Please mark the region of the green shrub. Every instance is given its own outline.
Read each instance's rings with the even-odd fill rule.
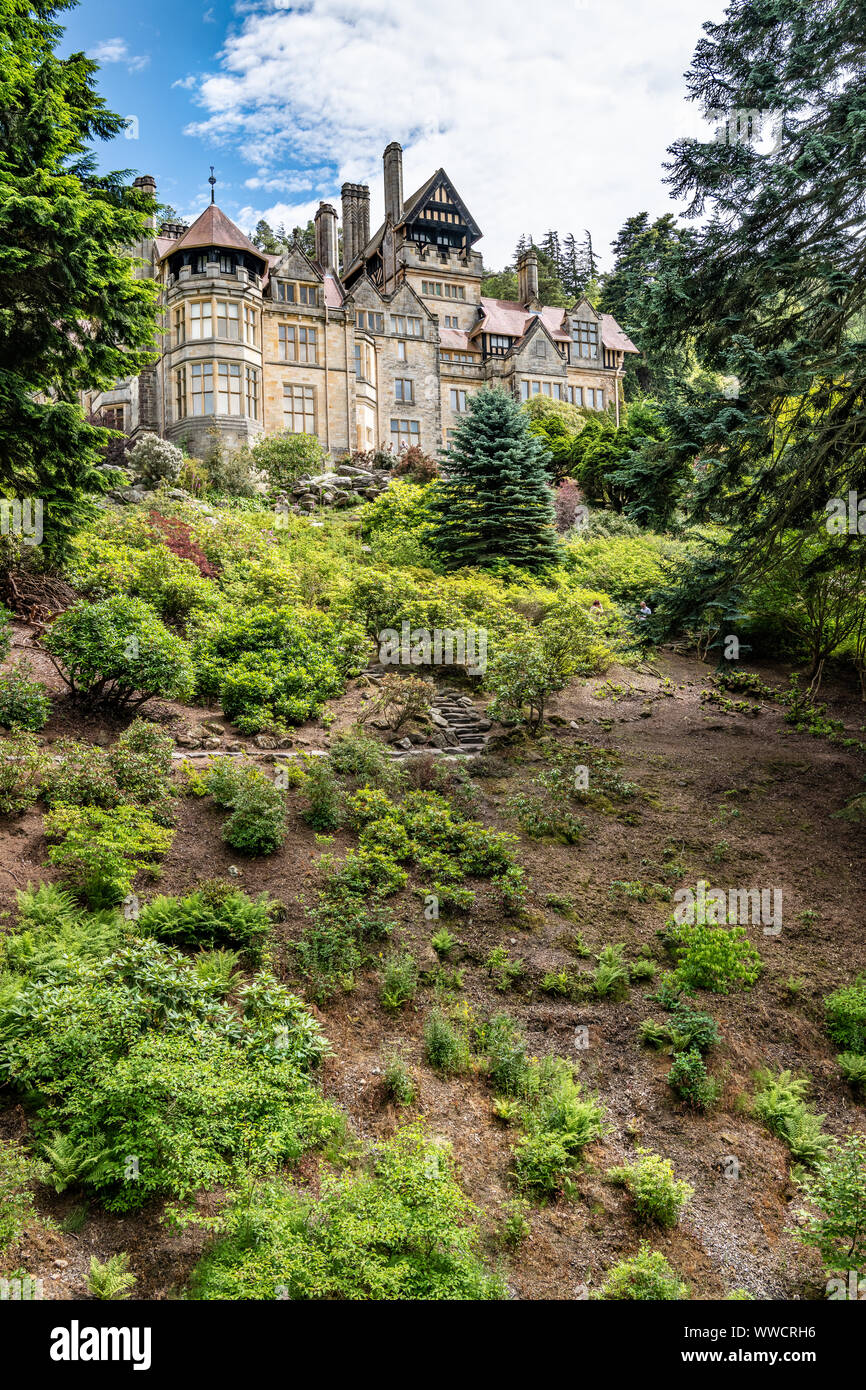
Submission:
[[[21,730],[0,741],[0,815],[9,816],[18,815],[29,809],[42,796],[49,764],[47,756],[41,749],[36,738],[32,733]]]
[[[866,1055],[859,1053],[847,1052],[838,1055],[836,1060],[844,1080],[862,1097],[866,1097]]]
[[[220,948],[201,952],[195,957],[194,968],[197,979],[211,986],[218,997],[222,997],[229,993],[235,980],[236,969],[240,961],[240,953],[236,951]]]
[[[26,1227],[36,1219],[31,1184],[42,1177],[41,1167],[18,1143],[2,1140],[0,1144],[0,1255],[21,1240]]]
[[[169,796],[174,739],[149,721],[137,717],[108,751],[108,763],[116,784],[124,799],[135,804],[152,805]]]
[[[573,1157],[563,1136],[556,1132],[537,1130],[520,1136],[513,1150],[515,1180],[521,1189],[532,1193],[539,1198],[553,1197],[561,1190],[564,1180],[573,1169]]]
[[[265,773],[250,769],[248,774],[231,802],[231,814],[223,827],[222,838],[233,848],[244,854],[254,856],[271,854],[283,844],[287,832],[285,795]]]
[[[380,788],[392,794],[402,788],[406,780],[406,770],[392,759],[383,745],[356,726],[337,735],[330,750],[330,762],[335,772],[341,776],[351,778],[357,786]]]
[[[345,891],[332,883],[320,894],[318,904],[307,911],[307,924],[295,945],[300,971],[308,982],[309,993],[319,1004],[341,989],[351,990],[354,986],[356,973],[369,959],[369,943],[387,938],[393,929],[393,924],[386,915],[378,899]]]
[[[675,1179],[672,1161],[643,1148],[638,1148],[640,1158],[634,1163],[609,1170],[607,1176],[610,1181],[623,1185],[633,1199],[637,1216],[640,1221],[653,1222],[665,1227],[672,1227],[676,1225],[683,1207],[695,1193],[693,1187],[685,1181]]]
[[[107,752],[101,747],[62,738],[54,747],[58,761],[51,774],[45,792],[45,798],[50,806],[64,805],[95,806],[110,809],[124,800],[117,786]]]
[[[862,1270],[866,1264],[866,1136],[855,1132],[843,1141],[831,1140],[825,1152],[815,1159],[813,1173],[798,1173],[795,1180],[806,1198],[819,1211],[802,1213],[803,1219],[793,1232],[797,1239],[818,1249],[828,1270]]]
[[[156,872],[159,859],[169,850],[173,837],[172,830],[158,825],[146,811],[134,806],[118,806],[107,811],[97,807],[80,807],[61,804],[52,809],[45,818],[44,828],[47,839],[60,841],[49,850],[49,861],[59,866],[75,891],[80,894],[91,908],[111,907],[123,900],[129,892],[136,874],[141,871]]]
[[[195,1299],[386,1300],[483,1300],[505,1297],[502,1281],[484,1268],[477,1254],[479,1235],[476,1210],[457,1184],[446,1152],[430,1143],[418,1123],[406,1127],[377,1149],[372,1170],[344,1176],[325,1176],[317,1202],[280,1182],[258,1190],[251,1203],[240,1202],[226,1214],[225,1234],[199,1263],[191,1284]]]
[[[347,678],[361,668],[367,644],[356,625],[340,622],[319,611],[267,604],[227,605],[201,620],[193,648],[199,693],[206,698],[219,698],[225,713],[243,734],[254,734],[271,725],[295,725],[319,714],[326,700],[342,693]]]
[[[388,1055],[385,1060],[385,1066],[383,1072],[383,1082],[388,1094],[398,1105],[405,1106],[411,1105],[415,1098],[415,1087],[407,1067],[401,1056],[395,1052]]]
[[[696,1046],[687,1050],[675,1052],[671,1069],[668,1075],[668,1083],[677,1095],[691,1108],[703,1112],[711,1108],[717,1101],[721,1091],[721,1085],[709,1077],[703,1057]]]
[[[380,998],[383,1007],[390,1011],[397,1011],[414,999],[417,990],[419,970],[416,960],[408,950],[392,952],[384,961]]]
[[[464,1033],[447,1019],[438,1008],[431,1013],[425,1025],[424,1032],[425,1056],[430,1066],[445,1075],[455,1075],[467,1070],[470,1060],[468,1041]]]
[[[760,955],[749,941],[744,928],[737,926],[712,926],[701,924],[670,923],[665,940],[676,958],[676,979],[687,989],[704,989],[719,993],[729,993],[732,988],[749,988],[757,980],[761,967]]]
[[[517,1142],[514,1151],[515,1180],[521,1188],[543,1199],[570,1188],[571,1177],[579,1164],[584,1149],[602,1136],[604,1115],[599,1103],[591,1097],[584,1097],[571,1064],[556,1055],[530,1061],[523,1082],[523,1091],[516,1114],[526,1132]]]
[[[43,728],[50,717],[51,705],[45,686],[32,678],[32,665],[23,658],[7,676],[0,678],[0,726],[7,729],[21,729],[37,732]]]
[[[530,1216],[532,1208],[526,1200],[521,1198],[517,1198],[502,1203],[503,1220],[502,1225],[502,1239],[504,1244],[511,1249],[517,1249],[531,1233],[531,1225]]]
[[[681,1281],[660,1252],[651,1252],[647,1243],[642,1243],[637,1255],[619,1262],[609,1269],[605,1283],[591,1296],[597,1299],[607,1300],[654,1301],[678,1301],[689,1299],[689,1286]]]
[[[753,1104],[754,1113],[770,1130],[787,1144],[795,1161],[811,1165],[822,1157],[829,1143],[829,1137],[822,1132],[824,1116],[811,1112],[805,1102],[810,1086],[809,1078],[797,1078],[791,1071],[783,1070],[777,1076],[764,1069],[758,1075],[758,1087]]]
[[[186,699],[192,694],[193,682],[191,661],[185,643],[165,627],[152,607],[140,599],[118,596],[94,603],[79,601],[55,620],[43,643],[72,692],[89,703],[102,703],[122,706],[137,705],[154,696],[170,699]]]
[[[825,1007],[828,1033],[834,1042],[845,1051],[866,1055],[866,974],[858,976],[850,985],[843,986],[825,999]]]
[[[497,1013],[479,1030],[478,1039],[480,1048],[487,1058],[487,1074],[491,1085],[497,1096],[520,1097],[526,1093],[530,1068],[525,1039],[517,1023],[506,1013]]]
[[[97,1191],[110,1211],[136,1210],[155,1197],[191,1198],[198,1191],[234,1183],[296,1161],[306,1149],[342,1135],[342,1120],[314,1089],[309,1073],[327,1049],[320,1030],[300,1001],[262,972],[240,993],[240,1012],[223,1002],[212,980],[200,979],[194,964],[156,941],[144,939],[97,960],[70,960],[64,973],[50,979],[24,978],[11,1003],[0,1002],[0,1083],[36,1100],[35,1137],[48,1143],[66,1180]]]
[[[264,893],[253,899],[222,880],[208,880],[197,889],[184,897],[157,896],[141,910],[137,924],[139,932],[166,942],[207,947],[218,946],[237,946],[258,953],[272,919],[273,905]]]
[[[302,812],[303,819],[318,832],[327,832],[337,829],[341,823],[343,814],[343,802],[342,791],[330,758],[320,757],[307,759],[303,789],[308,803]]]

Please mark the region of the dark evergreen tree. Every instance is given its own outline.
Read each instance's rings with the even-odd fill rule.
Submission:
[[[550,456],[542,441],[530,431],[529,420],[509,393],[498,387],[483,389],[471,397],[469,413],[457,429],[450,452],[442,456],[444,477],[435,487],[430,507],[431,524],[425,539],[449,569],[467,566],[496,567],[511,564],[537,571],[556,561],[560,550],[555,535],[553,502],[547,471]]]
[[[109,434],[87,422],[79,402],[79,390],[109,386],[114,379],[139,372],[150,360],[156,317],[156,287],[152,281],[135,278],[133,262],[123,250],[141,240],[155,203],[140,190],[128,187],[129,174],[97,175],[89,143],[119,135],[126,119],[109,111],[93,86],[97,65],[79,53],[62,59],[53,51],[63,32],[54,17],[70,6],[69,0],[0,0],[0,490],[7,498],[40,498],[43,505],[44,554],[50,559],[63,552],[70,535],[92,509],[91,495],[110,485],[96,469]]]
[[[863,170],[866,159],[866,5],[863,0],[731,0],[722,23],[707,24],[687,77],[690,94],[715,121],[724,138],[678,141],[671,147],[670,182],[675,196],[691,198],[689,214],[702,219],[692,237],[676,248],[652,293],[645,346],[690,345],[709,379],[699,386],[685,384],[666,412],[674,455],[695,462],[694,516],[718,520],[731,528],[732,539],[715,562],[715,573],[701,572],[708,596],[775,564],[801,532],[822,525],[826,503],[866,484],[866,253]],[[777,126],[772,146],[749,138],[742,112],[771,112]]]
[[[612,314],[637,345],[642,348],[653,287],[674,252],[688,232],[678,226],[672,214],[666,214],[650,224],[648,213],[642,212],[626,220],[612,244],[614,263],[612,270],[603,277],[600,305],[602,311]],[[687,371],[688,353],[672,348],[668,342],[656,343],[652,352],[646,351],[636,362],[630,354],[626,360],[625,394],[629,400],[642,393],[665,393],[667,382],[680,381]]]
[[[250,238],[254,245],[267,254],[277,255],[285,250],[285,245],[278,238],[269,224],[265,219],[260,219],[256,225],[255,231]]]

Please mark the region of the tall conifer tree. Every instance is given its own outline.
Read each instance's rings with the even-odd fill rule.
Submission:
[[[560,552],[554,528],[554,510],[547,470],[550,455],[543,443],[529,428],[529,419],[506,390],[496,387],[483,389],[470,398],[468,416],[458,427],[451,450],[443,459],[444,478],[435,488],[431,508],[432,523],[426,540],[450,569],[466,566],[494,567],[507,563],[537,571],[556,561]]]

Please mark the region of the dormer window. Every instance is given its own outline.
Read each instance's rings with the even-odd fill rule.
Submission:
[[[318,304],[318,288],[314,285],[308,285],[302,284],[298,286],[299,292],[299,304],[314,306]]]
[[[575,320],[572,327],[572,338],[576,356],[585,359],[598,359],[598,325],[594,322],[589,321]]]
[[[220,273],[228,275],[234,274],[235,270],[235,260],[234,256],[228,253],[220,253],[219,258]]]
[[[291,303],[295,303],[295,288],[294,284],[282,281],[276,281],[276,296],[278,301],[282,302]]]

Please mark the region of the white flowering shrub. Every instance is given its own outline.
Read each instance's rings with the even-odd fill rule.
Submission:
[[[135,471],[135,475],[155,483],[164,481],[177,482],[183,463],[183,453],[177,446],[153,433],[144,433],[128,453],[128,461]]]

